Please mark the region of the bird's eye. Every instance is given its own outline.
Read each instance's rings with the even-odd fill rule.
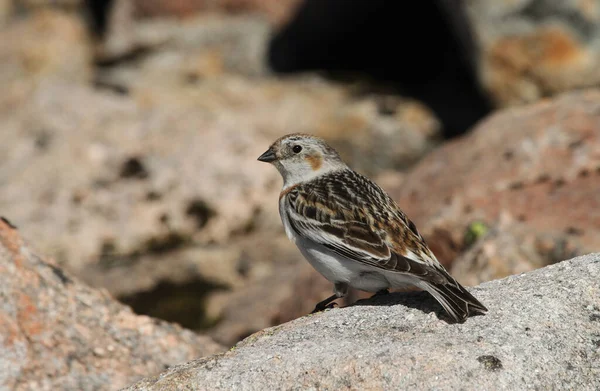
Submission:
[[[300,153],[298,152],[302,151],[302,147],[299,145],[294,145],[292,149],[294,153]]]

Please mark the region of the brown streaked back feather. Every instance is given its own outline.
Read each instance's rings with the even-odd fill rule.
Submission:
[[[439,264],[414,225],[387,194],[378,186],[367,178],[349,169],[345,169],[330,173],[298,185],[286,195],[289,206],[290,224],[297,233],[327,247],[345,257],[385,270],[412,274],[428,281],[442,284],[447,282],[447,275]]]

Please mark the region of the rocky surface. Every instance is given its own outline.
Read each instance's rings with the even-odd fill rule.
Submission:
[[[331,295],[333,286],[319,274],[304,260],[291,250],[287,258],[278,258],[271,272],[259,278],[245,282],[240,289],[216,292],[207,303],[206,314],[209,319],[218,319],[217,326],[206,332],[216,341],[230,347],[247,336],[262,329],[285,322],[310,313],[313,309],[316,303]],[[353,302],[353,297],[348,296],[345,300],[340,300],[340,304]],[[293,264],[289,260],[296,260]]]
[[[453,260],[450,266],[451,274],[457,278],[464,284],[471,286],[487,281],[540,268],[577,254],[579,250],[574,247],[564,233],[555,232],[538,233],[526,224],[518,221],[511,221],[509,214],[500,217],[499,223],[491,227],[486,227],[478,239],[471,244],[467,233],[465,240],[466,249]],[[475,227],[482,226],[483,222],[471,223],[467,231],[469,233]]]
[[[464,324],[449,324],[438,318],[439,306],[425,293],[403,294],[397,293],[363,302],[359,305],[331,310],[261,331],[247,338],[226,353],[197,360],[172,368],[158,376],[144,379],[125,390],[232,389],[388,389],[392,388],[429,389],[570,389],[593,390],[600,387],[600,288],[597,282],[600,277],[600,254],[596,253],[566,261],[531,272],[485,283],[471,290],[490,309],[487,315],[469,318]]]
[[[0,106],[4,106],[3,102],[8,101],[23,93],[31,84],[35,84],[45,80],[59,80],[82,83],[91,81],[92,75],[92,52],[89,39],[83,22],[76,16],[63,12],[51,9],[32,12],[28,17],[13,21],[0,31],[0,83],[3,87],[3,93],[0,99]]]
[[[394,198],[421,230],[434,251],[443,262],[449,262],[467,248],[463,235],[472,223],[481,222],[490,227],[497,226],[505,215],[508,220],[519,222],[524,228],[514,232],[523,232],[525,228],[540,243],[538,253],[544,254],[546,264],[570,256],[594,251],[600,244],[600,194],[597,189],[600,177],[600,90],[588,90],[564,94],[552,100],[545,100],[532,105],[501,111],[485,120],[468,135],[458,140],[446,144],[427,156],[403,178],[401,186],[390,185],[388,189]],[[520,270],[506,270],[506,276]]]
[[[178,268],[190,271],[188,265],[206,265],[185,277],[215,275],[208,261],[218,253],[224,268],[233,272],[243,249],[231,243],[252,233],[260,232],[248,246],[276,235],[284,238],[276,203],[281,181],[276,170],[255,160],[275,138],[287,132],[313,130],[337,142],[350,160],[367,169],[376,170],[379,164],[390,166],[406,164],[426,149],[430,139],[426,131],[387,133],[387,129],[407,127],[403,119],[380,115],[375,102],[367,100],[355,102],[356,112],[345,107],[348,101],[342,90],[331,89],[318,82],[308,85],[272,81],[256,84],[234,77],[224,77],[220,80],[190,87],[175,101],[153,90],[137,99],[64,83],[46,83],[29,94],[13,99],[0,115],[5,128],[0,152],[5,158],[0,174],[4,186],[0,196],[0,207],[40,248],[56,257],[59,263],[95,286],[102,280],[113,294],[128,294],[127,289],[150,289],[161,280],[175,281]],[[376,135],[373,142],[398,145],[393,151],[408,151],[372,160],[359,152],[368,146],[359,141],[370,133]],[[117,279],[101,277],[112,268],[118,268],[120,274],[131,275],[127,271],[140,270],[126,288]],[[251,277],[265,265],[280,261],[255,252],[256,256],[249,260]],[[142,259],[154,259],[157,263],[168,262],[169,267],[137,268],[131,265]],[[340,129],[357,134],[356,143],[344,143]],[[306,121],[298,121],[295,113],[301,106],[307,115]],[[200,245],[197,252],[174,252]],[[227,281],[238,287],[235,272]],[[214,151],[228,158],[216,158]],[[292,247],[284,240],[281,246]]]
[[[201,38],[211,36],[211,29],[199,22],[196,32],[139,61],[137,74],[127,77],[130,64],[111,68],[114,82],[124,82],[113,88],[122,93],[92,89],[85,85],[44,79],[35,85],[27,75],[10,76],[28,88],[6,97],[0,108],[0,117],[5,125],[4,140],[0,150],[6,161],[0,174],[5,185],[0,200],[2,209],[10,208],[10,217],[26,229],[43,231],[58,224],[65,228],[62,232],[77,231],[83,240],[52,239],[52,246],[61,248],[51,252],[63,262],[68,259],[98,258],[104,252],[123,254],[138,252],[143,243],[172,233],[184,240],[202,228],[202,242],[222,242],[252,226],[261,226],[256,217],[265,213],[272,214],[271,225],[279,225],[275,200],[280,186],[278,175],[270,166],[256,162],[256,158],[276,138],[288,132],[309,131],[328,138],[357,166],[367,172],[407,167],[433,147],[438,125],[426,109],[416,103],[390,98],[384,113],[378,97],[356,97],[351,90],[324,82],[318,78],[283,80],[269,78],[252,80],[232,74],[236,70],[229,68],[225,73],[205,79],[183,67],[179,57],[188,55],[196,41],[199,53],[206,51]],[[376,155],[372,149],[385,144],[393,153]],[[114,238],[114,221],[122,221],[120,238]],[[26,175],[14,168],[27,159]],[[34,16],[21,23],[37,23]],[[234,34],[233,42],[239,40],[243,34]],[[214,150],[227,159],[217,159]],[[41,239],[49,235],[31,235]]]
[[[14,7],[12,0],[0,0],[0,27],[2,27],[5,22],[9,20],[11,15],[13,11],[13,5]]]
[[[254,14],[261,15],[269,20],[274,25],[282,24],[290,17],[300,0],[179,0],[175,1],[165,0],[115,0],[111,1],[97,0],[96,3],[102,3],[103,7],[116,8],[121,7],[125,3],[129,3],[124,6],[131,10],[131,15],[137,19],[148,18],[171,18],[175,17],[183,19],[202,13],[241,14]],[[70,10],[80,10],[85,6],[89,6],[93,1],[87,2],[83,0],[1,0],[0,5],[0,17],[3,9],[10,10],[17,4],[21,8],[32,9],[46,7],[58,7]],[[98,6],[89,8],[98,10],[102,7]]]
[[[147,0],[116,0],[108,8],[106,2],[102,5],[92,6],[93,2],[88,2],[87,8],[80,13],[88,15],[89,25],[97,38],[96,55],[103,61],[113,61],[128,57],[166,43],[181,42],[180,37],[184,34],[187,46],[193,46],[192,58],[202,54],[209,58],[210,67],[218,70],[224,65],[218,62],[218,54],[225,50],[235,57],[246,60],[247,54],[252,61],[247,63],[243,62],[238,70],[246,71],[258,69],[264,71],[264,52],[271,30],[285,22],[292,14],[298,0],[275,1],[269,0],[179,1]],[[209,46],[203,54],[199,49],[203,46]]]
[[[110,20],[103,37],[96,41],[96,56],[101,64],[113,64],[124,60],[125,64],[119,64],[129,76],[139,79],[138,74],[147,75],[148,69],[158,71],[152,75],[162,82],[168,77],[177,84],[187,81],[211,77],[227,72],[252,76],[265,75],[267,71],[263,59],[266,43],[271,27],[265,19],[255,15],[226,16],[219,14],[202,14],[182,20],[165,19],[135,20],[127,3],[117,2],[111,13],[115,14]],[[113,71],[114,66],[107,69]],[[182,78],[180,72],[185,72]]]
[[[221,319],[231,332],[222,341],[233,344],[238,337],[272,324],[273,319],[286,319],[301,314],[288,308],[305,308],[331,289],[307,292],[311,299],[288,292],[271,298],[263,312],[242,310],[234,299],[243,291],[261,293],[266,281],[276,280],[279,274],[292,277],[291,270],[311,280],[316,276],[284,235],[276,206],[281,180],[275,169],[255,160],[274,139],[288,132],[311,132],[328,138],[354,166],[368,173],[407,168],[438,143],[439,123],[422,104],[387,95],[364,93],[358,88],[330,83],[315,75],[282,80],[263,74],[259,62],[260,43],[269,27],[252,17],[199,16],[178,24],[167,21],[136,25],[145,34],[154,31],[158,44],[148,44],[147,51],[128,60],[94,66],[88,39],[74,14],[65,11],[33,8],[30,14],[1,31],[0,75],[6,81],[7,91],[0,98],[0,121],[3,125],[0,208],[43,251],[55,257],[59,264],[91,285],[104,288],[139,311],[176,321],[190,328],[206,327]],[[33,45],[36,34],[42,35],[48,56],[38,56],[31,71],[17,55],[22,48],[15,37],[27,31],[25,43]],[[65,41],[83,55],[70,59],[63,55]],[[122,281],[123,276],[130,276],[126,285]],[[293,286],[288,279],[280,284]],[[377,152],[384,145],[386,153]]]
[[[465,2],[470,15],[470,20],[481,49],[480,65],[479,70],[482,82],[496,102],[498,106],[518,105],[535,101],[543,97],[576,88],[599,85],[600,79],[600,3],[593,1],[524,0],[514,1],[475,0]]]
[[[195,0],[180,0],[176,1],[162,0],[133,0],[137,15],[141,17],[163,17],[168,16],[187,17],[196,13],[203,12],[223,12],[235,14],[244,13],[253,13],[265,15],[271,23],[278,24],[282,24],[290,17],[300,0],[219,0],[215,1]]]
[[[0,351],[0,388],[14,390],[113,390],[131,383],[150,373],[157,373],[173,365],[222,351],[224,348],[205,336],[199,336],[176,325],[144,316],[135,315],[129,308],[118,303],[105,291],[94,290],[81,283],[69,273],[64,271],[51,259],[40,256],[31,246],[24,242],[15,228],[6,220],[0,220]]]

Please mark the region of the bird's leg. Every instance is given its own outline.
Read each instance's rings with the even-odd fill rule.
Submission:
[[[319,303],[317,303],[314,309],[311,313],[312,314],[318,312],[320,312],[328,308],[334,308],[332,307],[338,303],[331,303],[331,302],[339,297],[335,294],[332,295]]]
[[[345,297],[348,291],[348,285],[344,283],[338,283],[340,282],[334,284],[334,294],[326,299],[318,303],[310,314],[322,311],[328,308],[333,308],[338,303],[331,303],[334,299]]]
[[[380,296],[386,295],[390,293],[388,289],[382,289],[378,291],[373,295],[372,294],[371,298],[375,297]]]

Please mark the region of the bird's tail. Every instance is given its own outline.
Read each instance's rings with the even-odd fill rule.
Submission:
[[[484,313],[489,310],[461,285],[453,278],[448,275],[448,282],[444,283],[439,283],[424,281],[424,287],[442,306],[448,314],[457,322],[462,322],[470,315],[477,313]]]

